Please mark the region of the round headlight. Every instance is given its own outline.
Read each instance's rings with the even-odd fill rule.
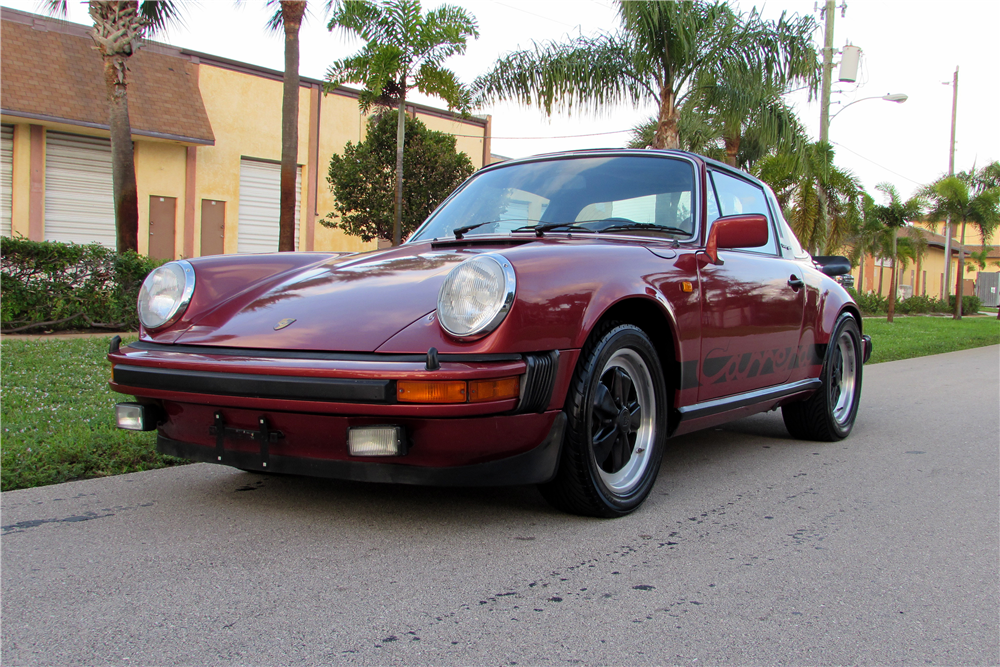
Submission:
[[[515,274],[509,261],[501,255],[484,254],[465,261],[451,270],[440,289],[437,306],[439,322],[446,332],[460,338],[473,338],[483,336],[494,330],[503,320],[513,303],[515,288]]]
[[[160,328],[172,323],[182,315],[191,299],[195,284],[195,272],[189,261],[180,260],[167,263],[155,269],[148,274],[141,287],[138,299],[138,315],[143,326],[148,329]]]

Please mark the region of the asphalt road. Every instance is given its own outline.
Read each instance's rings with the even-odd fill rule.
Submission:
[[[777,412],[673,441],[652,496],[641,511],[621,520],[582,519],[551,511],[533,488],[443,490],[262,476],[205,464],[2,494],[2,661],[4,665],[343,664],[375,665],[776,664],[1000,665],[1000,516],[1000,346],[866,367],[861,413],[852,437],[838,444],[791,441]]]

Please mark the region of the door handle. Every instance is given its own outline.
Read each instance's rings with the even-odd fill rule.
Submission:
[[[804,286],[804,282],[795,275],[793,273],[787,282],[788,286],[792,288],[795,292],[799,289]]]

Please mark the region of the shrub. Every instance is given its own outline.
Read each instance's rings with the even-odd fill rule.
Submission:
[[[904,299],[897,299],[895,313],[905,315],[934,313],[949,314],[954,312],[955,302],[954,294],[949,297],[947,302],[927,295],[919,295]],[[863,315],[886,315],[888,311],[888,299],[873,291],[860,294],[852,288],[847,288],[848,292],[858,305]],[[977,314],[981,304],[980,298],[973,296],[963,296],[963,315]]]
[[[859,293],[851,287],[846,289],[858,305],[863,315],[873,315],[886,314],[888,310],[888,302],[886,298],[873,291],[864,293]]]
[[[923,314],[936,312],[941,302],[937,299],[926,295],[918,295],[897,302],[896,311],[901,314]]]
[[[962,302],[962,315],[972,315],[977,314],[982,304],[980,299],[975,296],[963,295]],[[948,300],[948,312],[954,312],[955,308],[955,295],[949,295]]]
[[[52,330],[82,328],[99,328],[117,330],[138,328],[138,320],[135,306],[139,290],[146,275],[163,261],[148,258],[131,251],[121,254],[97,244],[84,245],[32,241],[22,238],[4,238],[0,239],[0,290],[4,294],[0,306],[0,325],[4,332],[25,331],[42,328]]]

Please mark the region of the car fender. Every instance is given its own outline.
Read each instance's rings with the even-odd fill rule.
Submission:
[[[543,243],[495,251],[509,259],[515,270],[517,288],[514,302],[506,318],[495,331],[477,340],[463,341],[445,333],[437,321],[436,311],[432,311],[405,327],[378,349],[378,353],[420,353],[432,346],[442,353],[488,354],[493,353],[521,353],[560,349],[580,349],[602,316],[621,302],[636,298],[654,303],[673,328],[677,325],[671,304],[656,285],[672,268],[674,263],[655,256],[640,246],[610,243],[573,245],[572,241],[559,241],[560,245],[572,246],[556,253],[550,252]],[[615,266],[629,267],[627,271],[614,271]]]

